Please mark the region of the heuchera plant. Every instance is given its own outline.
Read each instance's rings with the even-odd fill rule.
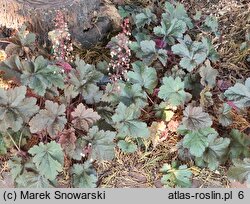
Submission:
[[[180,139],[175,151],[178,155],[178,160],[185,161],[185,156],[193,160],[196,166],[205,167],[214,170],[226,162],[232,165],[229,170],[229,176],[242,182],[249,181],[249,157],[250,139],[244,133],[234,129],[225,129],[233,123],[232,108],[239,114],[249,107],[250,93],[250,78],[243,83],[237,83],[221,93],[220,103],[214,102],[218,73],[214,65],[219,56],[212,44],[212,36],[219,35],[217,20],[213,17],[205,17],[203,22],[199,16],[190,16],[182,4],[166,2],[156,16],[150,8],[138,8],[131,11],[125,6],[119,8],[124,18],[121,32],[108,43],[111,54],[109,65],[110,76],[106,70],[87,63],[76,56],[74,61],[67,64],[65,43],[69,43],[69,34],[62,15],[57,12],[56,29],[49,34],[54,48],[54,54],[57,58],[51,60],[34,52],[32,56],[30,52],[19,53],[23,50],[34,49],[38,46],[33,33],[25,34],[22,29],[18,35],[18,53],[7,53],[8,58],[0,64],[4,79],[15,79],[16,87],[0,89],[0,154],[7,155],[12,148],[12,156],[8,162],[13,180],[16,187],[57,187],[67,171],[68,187],[96,187],[98,177],[92,162],[113,159],[116,145],[124,152],[130,154],[136,151],[152,151],[174,134]],[[174,161],[170,164],[165,164],[158,171],[163,175],[162,182],[165,187],[190,187],[192,174],[189,167]],[[218,121],[226,131],[224,135],[216,129]],[[212,115],[210,107],[220,112]],[[103,78],[108,78],[107,83],[103,83]],[[64,72],[60,71],[62,67],[67,67]],[[174,117],[178,111],[179,117]],[[198,34],[202,31],[202,38]]]

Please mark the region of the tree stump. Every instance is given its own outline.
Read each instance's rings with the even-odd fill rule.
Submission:
[[[111,21],[107,16],[103,16],[101,12],[98,12],[101,6],[101,0],[0,0],[0,26],[5,26],[9,28],[19,29],[24,23],[28,23],[28,29],[33,32],[45,39],[47,38],[48,31],[54,30],[54,21],[57,10],[60,10],[63,14],[68,25],[73,41],[80,44],[84,47],[89,47],[95,44],[99,41],[110,31],[112,26]]]

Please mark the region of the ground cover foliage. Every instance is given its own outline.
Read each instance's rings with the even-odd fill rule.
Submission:
[[[154,150],[157,146],[175,137],[179,138],[174,148],[178,155],[169,163],[164,164],[156,170],[162,175],[161,182],[164,187],[192,187],[193,172],[189,165],[191,161],[198,167],[216,171],[221,165],[227,169],[229,178],[250,184],[250,138],[245,128],[234,129],[235,115],[249,120],[250,94],[250,77],[229,86],[219,79],[218,65],[219,55],[213,45],[213,39],[221,36],[216,17],[204,14],[198,11],[194,14],[189,14],[182,3],[165,1],[154,7],[144,7],[131,4],[119,6],[119,12],[123,20],[120,33],[114,36],[106,46],[110,51],[110,60],[89,64],[76,55],[61,58],[57,50],[42,49],[36,39],[36,35],[27,31],[25,26],[14,36],[12,41],[5,49],[6,55],[0,66],[4,80],[14,80],[15,87],[0,88],[0,155],[9,155],[8,165],[16,187],[55,187],[62,186],[61,179],[67,177],[67,187],[97,187],[99,178],[94,163],[114,159],[116,149],[128,155],[138,151]],[[249,49],[249,37],[242,45],[242,49]],[[61,37],[59,43],[63,43]]]

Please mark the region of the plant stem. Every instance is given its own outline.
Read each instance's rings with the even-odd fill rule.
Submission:
[[[13,138],[8,131],[6,131],[11,140],[19,152],[20,151],[21,151],[19,147],[17,145]]]
[[[146,94],[151,103],[154,104],[153,100],[152,100],[148,94],[147,92]]]
[[[18,147],[19,145],[19,150],[21,146],[21,144],[23,134],[23,130],[20,135],[19,142]]]

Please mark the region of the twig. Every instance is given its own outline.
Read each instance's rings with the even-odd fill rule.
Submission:
[[[0,40],[0,43],[5,43],[10,44],[11,42],[3,40]]]
[[[149,99],[152,104],[154,104],[154,102],[146,92],[146,94],[148,99]]]
[[[19,152],[21,151],[19,147],[18,147],[16,143],[8,131],[6,131],[11,140]]]

